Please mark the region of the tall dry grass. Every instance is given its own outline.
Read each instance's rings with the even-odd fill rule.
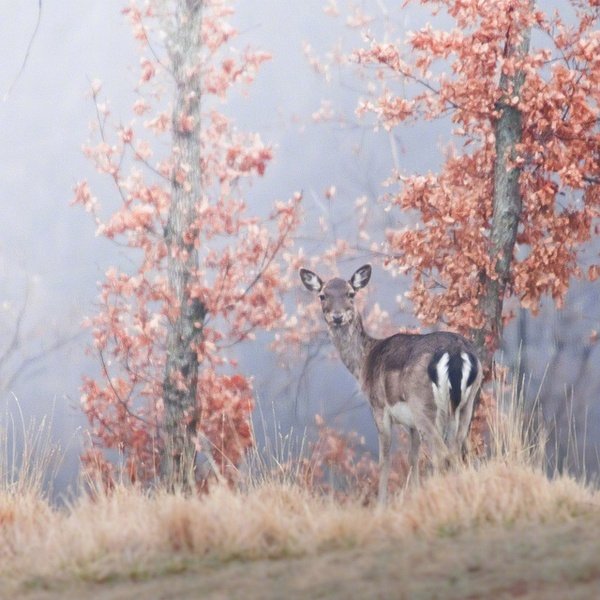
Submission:
[[[49,416],[44,417],[40,420],[32,419],[27,423],[18,399],[14,398],[12,402],[6,404],[3,412],[0,416],[0,494],[14,496],[20,498],[24,496],[44,496],[51,491],[52,482],[60,464],[62,456],[59,446],[53,442],[51,433],[52,429],[52,410]]]
[[[223,485],[214,487],[207,495],[192,497],[120,486],[110,494],[80,495],[63,508],[52,507],[39,485],[49,459],[29,457],[32,467],[19,463],[24,477],[31,480],[30,486],[11,475],[0,491],[0,578],[17,586],[24,582],[70,578],[99,581],[116,576],[143,576],[178,571],[205,559],[222,560],[298,556],[389,541],[407,541],[416,536],[449,536],[466,529],[495,525],[556,522],[600,511],[600,492],[567,475],[548,476],[543,454],[544,432],[530,428],[519,404],[511,404],[491,418],[490,456],[447,473],[434,474],[426,478],[418,489],[407,489],[396,496],[385,510],[366,505],[358,498],[339,503],[330,495],[318,494],[294,482],[294,478],[268,476],[257,459],[249,468],[243,486],[235,490]]]

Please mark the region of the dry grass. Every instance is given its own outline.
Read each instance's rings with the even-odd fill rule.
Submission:
[[[312,556],[326,551],[373,547],[401,542],[404,547],[426,540],[441,540],[454,536],[520,524],[529,527],[542,524],[559,525],[587,515],[595,519],[600,513],[600,493],[568,476],[547,477],[539,450],[540,438],[533,442],[521,416],[509,413],[497,414],[492,431],[492,456],[479,464],[466,466],[449,473],[431,475],[419,489],[408,490],[393,499],[387,508],[380,510],[351,499],[342,504],[330,497],[316,494],[293,484],[269,479],[263,475],[247,481],[242,491],[216,486],[207,496],[189,497],[122,487],[110,494],[92,497],[82,494],[66,507],[56,508],[41,494],[41,477],[33,485],[16,485],[14,476],[0,486],[0,579],[17,587],[29,582],[70,580],[105,581],[117,577],[145,577],[183,570],[188,566],[208,559],[222,564],[235,559],[250,560]],[[46,469],[47,460],[40,463]]]
[[[222,486],[204,497],[186,497],[160,493],[150,495],[137,490],[122,488],[110,495],[93,500],[83,496],[67,509],[52,509],[44,499],[27,496],[16,498],[12,495],[0,497],[0,573],[2,577],[22,578],[64,575],[96,580],[150,570],[166,558],[174,565],[191,556],[213,558],[218,560],[276,558],[318,553],[322,551],[406,539],[412,536],[445,536],[485,525],[561,522],[583,514],[600,512],[600,496],[566,477],[550,480],[545,475],[522,466],[517,467],[491,462],[478,469],[470,468],[448,475],[431,477],[420,489],[397,498],[385,511],[351,502],[341,505],[329,499],[312,495],[302,489],[281,484],[262,486],[240,494]]]

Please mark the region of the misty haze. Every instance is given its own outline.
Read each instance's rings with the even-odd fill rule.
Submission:
[[[562,590],[581,568],[581,598],[598,583],[597,542],[564,524],[582,516],[581,532],[598,526],[600,456],[599,291],[600,9],[597,2],[502,0],[495,8],[475,2],[304,0],[42,1],[6,0],[0,3],[0,101],[3,209],[0,221],[0,476],[0,556],[15,565],[29,552],[58,557],[39,568],[24,560],[5,590],[28,597],[26,582],[43,581],[41,599],[92,582],[141,580],[131,599],[162,573],[173,573],[176,597],[189,597],[204,584],[207,597],[235,597],[236,566],[250,565],[247,597],[277,597],[278,567],[268,559],[298,559],[300,572],[316,572],[313,587],[297,578],[282,579],[294,597],[394,597],[432,545],[432,585],[419,570],[405,597],[473,597]],[[582,558],[576,567],[562,562],[553,584],[541,573],[539,591],[518,568],[506,586],[476,579],[486,565],[472,551],[485,538],[493,570],[506,570],[502,549],[515,543],[504,525],[516,520],[542,554],[540,570],[559,560],[556,540],[564,534]],[[412,337],[386,364],[371,348],[387,336],[445,331],[460,333],[469,345],[431,347],[415,360]],[[405,398],[377,392],[368,375],[390,370],[420,382],[422,411]],[[42,514],[80,554],[57,550],[38,532],[20,549],[20,514]],[[453,585],[437,534],[452,536],[464,568]],[[345,281],[346,303],[333,317],[323,285],[337,276]],[[356,579],[331,567],[339,592],[315,562],[322,552],[324,561],[356,562]],[[378,486],[387,426],[392,431],[389,497]],[[86,524],[97,500],[98,522],[109,523],[112,505],[120,516],[105,532]],[[109,545],[78,548],[77,530]],[[345,342],[356,343],[356,365],[343,354]],[[455,443],[456,458],[436,458],[437,435],[441,454]],[[350,278],[370,263],[365,282]],[[424,442],[418,455],[408,451],[417,437]],[[397,573],[387,566],[388,554],[401,564]],[[458,439],[460,426],[471,433],[463,446]],[[213,571],[202,560],[224,560]],[[300,280],[300,266],[317,278]],[[366,573],[380,571],[371,587]]]

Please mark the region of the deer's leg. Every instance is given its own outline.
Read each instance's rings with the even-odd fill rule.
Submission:
[[[466,460],[469,450],[469,443],[468,436],[473,414],[475,401],[478,391],[478,386],[474,385],[468,390],[468,394],[464,408],[461,412],[457,435],[457,442],[458,450],[463,460]]]
[[[410,451],[409,453],[410,469],[409,477],[412,484],[418,487],[419,483],[419,452],[421,440],[421,437],[418,431],[415,427],[410,427]]]
[[[375,412],[375,419],[377,427],[379,440],[379,475],[378,498],[378,505],[385,506],[387,499],[387,492],[390,469],[391,437],[391,425],[392,427],[391,416],[387,410],[383,410]]]
[[[424,439],[431,453],[432,463],[435,470],[446,468],[448,462],[449,454],[448,449],[435,425],[434,421],[430,419],[425,415],[421,415],[416,421],[415,425],[422,439]]]

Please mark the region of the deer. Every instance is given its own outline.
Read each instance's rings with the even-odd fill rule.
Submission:
[[[410,438],[409,457],[409,481],[419,486],[419,455],[422,440],[430,448],[433,469],[445,467],[467,457],[468,449],[468,438],[475,402],[482,380],[482,368],[475,345],[460,334],[444,331],[421,334],[400,333],[381,339],[373,337],[366,332],[355,302],[355,294],[370,282],[372,271],[371,265],[367,264],[356,270],[348,281],[335,277],[325,282],[310,269],[300,268],[300,280],[309,291],[318,294],[325,322],[331,339],[343,363],[359,383],[370,404],[378,435],[379,459],[379,480],[377,497],[379,505],[386,505],[391,456],[392,426],[398,423],[408,429]]]

